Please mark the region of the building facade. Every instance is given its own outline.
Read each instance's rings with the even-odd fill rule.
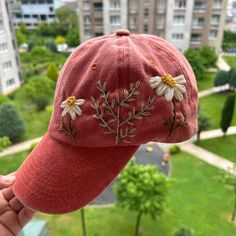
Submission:
[[[36,27],[41,23],[49,24],[53,22],[55,18],[55,11],[54,0],[19,0],[21,1],[11,4],[11,9],[13,17],[13,23],[15,28],[18,28],[21,22],[25,23],[26,28],[32,29]]]
[[[21,77],[19,61],[15,36],[11,20],[11,17],[8,3],[4,0],[1,0],[0,3],[0,93],[5,95],[10,93],[17,89],[21,86]]]
[[[223,33],[225,18],[227,0],[89,0],[79,0],[79,11],[80,33],[82,42],[90,38],[115,32],[119,28],[127,28],[133,33],[145,33],[157,35],[169,41],[179,49],[184,52],[188,47],[199,48],[206,45],[214,48],[216,52],[220,52]]]
[[[225,27],[226,29],[231,31],[236,32],[236,0],[228,0],[227,8],[226,19],[226,23]]]

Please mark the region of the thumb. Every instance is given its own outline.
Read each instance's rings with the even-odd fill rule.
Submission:
[[[4,176],[0,176],[0,190],[4,188],[8,187],[13,184],[13,181],[14,183],[16,177],[13,175],[8,175]]]

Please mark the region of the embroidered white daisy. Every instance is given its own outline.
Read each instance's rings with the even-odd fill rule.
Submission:
[[[185,85],[186,81],[184,75],[176,76],[178,77],[173,77],[169,74],[166,74],[160,77],[158,76],[152,77],[149,81],[149,85],[150,83],[151,88],[155,89],[155,93],[159,96],[161,96],[165,95],[166,100],[168,101],[172,101],[174,97],[177,101],[182,101],[183,99],[183,94],[186,93],[186,89],[184,83]]]
[[[62,113],[63,118],[68,112],[70,115],[72,120],[75,120],[76,118],[76,114],[78,115],[82,115],[82,111],[80,107],[82,105],[86,102],[85,101],[84,99],[76,99],[75,96],[70,96],[66,98],[66,100],[61,103],[61,108],[63,108],[64,109]]]

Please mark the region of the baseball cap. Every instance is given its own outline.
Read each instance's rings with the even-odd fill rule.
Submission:
[[[143,34],[133,34],[125,29],[121,29],[112,34],[91,39],[80,45],[69,57],[61,69],[55,90],[54,107],[47,132],[37,146],[29,155],[17,172],[13,190],[18,199],[25,205],[35,210],[52,214],[68,213],[79,209],[89,203],[102,193],[105,188],[113,181],[134,154],[140,145],[151,141],[167,143],[181,142],[190,139],[197,131],[197,115],[198,99],[196,81],[191,67],[181,52],[169,43],[161,38],[153,35]]]

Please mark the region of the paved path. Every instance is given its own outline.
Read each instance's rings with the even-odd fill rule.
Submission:
[[[204,97],[210,95],[217,92],[215,90],[214,88],[209,88],[211,89],[204,90],[199,92],[198,95],[199,98]]]
[[[43,137],[39,137],[34,139],[29,140],[13,145],[12,145],[6,149],[2,152],[0,152],[0,158],[5,156],[20,152],[24,151],[29,149],[33,143],[38,143],[42,138]]]
[[[217,61],[217,65],[219,69],[220,70],[229,71],[230,70],[230,66],[228,64],[220,54]]]
[[[236,170],[233,171],[233,169],[234,163],[225,159],[222,157],[208,151],[191,143],[189,143],[181,146],[181,149],[193,155],[199,159],[211,165],[224,170],[235,175],[236,175]]]

